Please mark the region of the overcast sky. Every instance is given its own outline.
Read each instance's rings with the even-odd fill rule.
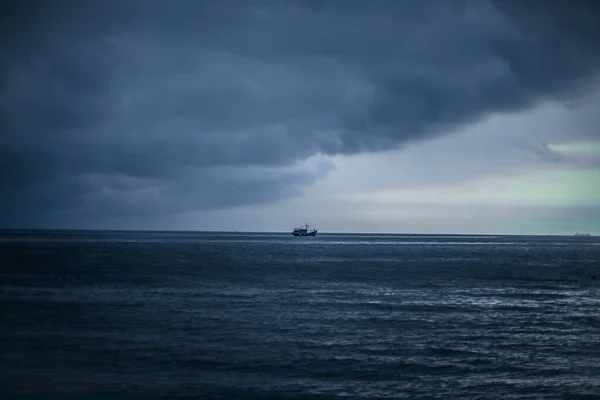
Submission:
[[[401,0],[102,0],[3,1],[0,34],[0,228],[160,229],[285,231],[307,221],[324,232],[573,234],[578,231],[600,234],[600,1],[531,0]]]

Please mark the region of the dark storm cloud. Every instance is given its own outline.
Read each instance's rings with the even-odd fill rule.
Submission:
[[[521,1],[269,1],[73,1],[5,1],[0,26],[2,37],[0,69],[0,187],[2,198],[0,213],[7,220],[58,209],[92,213],[172,212],[266,202],[297,193],[299,188],[323,176],[323,170],[276,170],[315,155],[385,150],[441,134],[495,112],[525,109],[547,99],[567,99],[588,90],[600,67],[600,8],[597,2]],[[258,175],[245,167],[264,168]]]

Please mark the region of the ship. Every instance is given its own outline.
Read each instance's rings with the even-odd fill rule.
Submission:
[[[316,236],[317,232],[317,229],[308,230],[309,226],[310,225],[306,224],[304,225],[306,226],[298,228],[294,228],[293,233],[292,231],[293,236]]]
[[[592,235],[589,233],[575,233],[574,237],[575,236],[580,237],[589,237]]]

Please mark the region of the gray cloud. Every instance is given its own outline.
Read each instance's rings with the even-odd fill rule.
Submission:
[[[526,109],[548,99],[569,99],[585,92],[596,78],[600,62],[600,7],[596,2],[482,1],[230,1],[63,1],[7,1],[0,22],[2,37],[0,68],[0,188],[2,199],[0,214],[4,220],[45,217],[55,210],[73,210],[72,216],[164,213],[269,202],[295,193],[323,176],[329,167],[304,171],[296,163],[315,155],[387,150],[445,133],[496,112]],[[552,155],[540,147],[540,154]]]

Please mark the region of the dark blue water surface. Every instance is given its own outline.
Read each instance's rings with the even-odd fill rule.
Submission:
[[[320,235],[314,238],[295,238],[288,234],[165,233],[153,232],[5,232],[0,235],[0,398],[216,398],[231,399],[270,398],[600,398],[600,237],[584,237]]]

